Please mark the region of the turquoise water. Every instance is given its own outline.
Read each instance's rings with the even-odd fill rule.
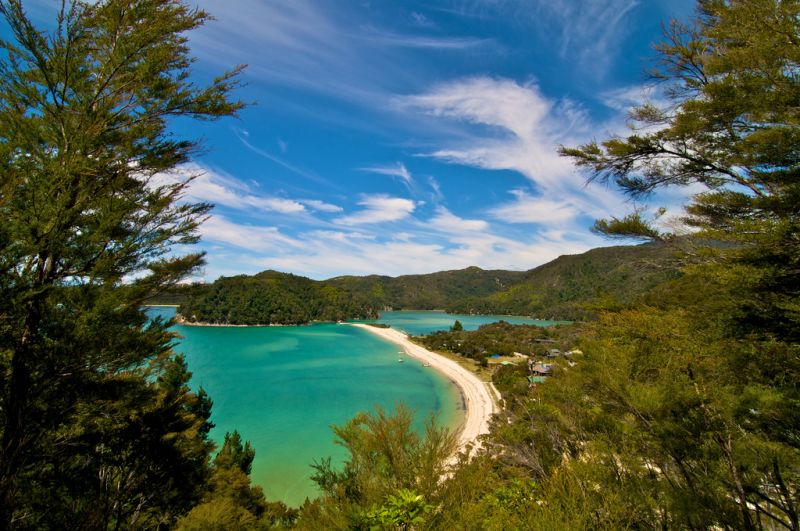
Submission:
[[[257,449],[251,479],[263,488],[268,499],[281,500],[291,505],[300,505],[307,496],[312,498],[318,494],[310,479],[312,462],[328,456],[339,462],[345,457],[344,449],[334,444],[330,425],[344,423],[360,411],[370,410],[375,404],[390,410],[400,400],[417,412],[417,421],[420,428],[430,412],[437,413],[440,423],[455,428],[463,419],[460,395],[452,383],[438,373],[409,358],[398,364],[398,347],[364,330],[352,326],[332,324],[314,324],[300,327],[174,327],[181,337],[175,349],[184,354],[193,373],[192,386],[203,386],[214,401],[212,419],[216,426],[211,435],[219,444],[227,431],[237,430]],[[502,319],[510,322],[546,325],[550,322],[507,316],[471,316],[428,312],[385,312],[379,320],[413,335],[448,329],[457,318],[467,330]],[[168,318],[175,314],[173,308],[149,307],[148,314]]]
[[[257,450],[251,479],[263,487],[267,498],[297,505],[318,493],[309,478],[313,471],[310,463],[331,455],[336,463],[345,457],[344,450],[333,443],[332,424],[342,424],[360,411],[369,410],[375,405],[390,409],[400,400],[415,410],[420,428],[429,412],[437,414],[441,423],[455,428],[463,418],[458,391],[449,380],[413,359],[398,364],[398,347],[356,327],[333,324],[316,324],[302,327],[174,327],[181,337],[175,349],[184,354],[193,374],[192,385],[204,387],[214,401],[212,419],[216,426],[211,435],[219,444],[226,431],[238,430]],[[147,313],[168,317],[174,314],[174,309],[150,307]]]
[[[454,324],[455,320],[459,320],[465,330],[475,330],[481,325],[503,320],[512,324],[532,324],[544,327],[559,323],[558,321],[537,320],[525,317],[514,316],[450,314],[440,311],[395,311],[393,312],[382,312],[377,322],[389,324],[393,328],[401,330],[412,335],[424,335],[439,330],[447,330]]]

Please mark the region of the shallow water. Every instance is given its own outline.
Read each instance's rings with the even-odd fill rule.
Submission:
[[[398,364],[398,346],[357,327],[325,323],[306,326],[278,327],[196,327],[178,326],[174,328],[182,337],[174,348],[186,356],[194,387],[203,386],[214,401],[212,419],[216,426],[210,436],[220,444],[226,431],[238,430],[245,440],[249,440],[257,452],[252,473],[253,482],[262,486],[268,499],[299,505],[305,498],[317,496],[317,490],[309,478],[313,471],[310,465],[316,460],[330,456],[338,463],[345,457],[344,449],[334,444],[330,425],[344,423],[360,411],[370,410],[375,404],[389,410],[400,400],[417,412],[417,425],[419,429],[432,411],[443,425],[455,428],[464,420],[460,394],[452,382],[414,359],[403,356],[404,362]],[[413,335],[448,329],[457,318],[467,330],[501,319],[511,322],[546,325],[551,323],[518,317],[453,315],[440,312],[386,312],[379,320]],[[175,314],[174,308],[149,307],[148,314],[168,318]]]
[[[388,324],[393,328],[403,331],[412,335],[424,335],[439,330],[448,330],[458,319],[462,324],[464,330],[475,330],[481,325],[503,320],[512,324],[531,324],[544,327],[559,323],[560,321],[537,320],[532,318],[517,316],[449,314],[442,311],[394,311],[392,312],[382,312],[377,322]]]
[[[410,358],[398,364],[399,347],[357,327],[333,324],[315,324],[301,327],[174,327],[181,337],[175,349],[184,354],[193,373],[192,386],[203,386],[214,401],[212,419],[216,426],[211,435],[219,444],[227,431],[236,430],[257,449],[251,479],[262,486],[268,499],[277,499],[293,505],[301,504],[306,496],[314,498],[317,492],[309,477],[313,471],[309,464],[324,457],[332,456],[335,462],[345,458],[344,450],[333,443],[332,424],[342,424],[361,411],[370,410],[375,404],[390,410],[400,400],[417,412],[417,424],[420,428],[430,411],[435,413],[442,424],[455,428],[462,420],[460,395],[452,383],[433,370]],[[150,307],[147,311],[152,315],[172,316],[174,309]]]

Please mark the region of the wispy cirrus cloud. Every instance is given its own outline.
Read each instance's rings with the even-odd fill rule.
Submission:
[[[297,175],[306,178],[319,184],[322,184],[331,188],[336,188],[335,184],[313,172],[304,169],[297,166],[254,145],[249,141],[247,131],[234,129],[234,133],[239,140],[247,149],[260,156]],[[282,152],[285,153],[288,144],[279,139],[278,144]]]
[[[576,2],[568,0],[539,0],[536,4],[540,14],[544,15],[539,18],[540,26],[548,25],[552,28],[560,28],[560,50],[563,57],[576,57],[582,66],[586,66],[596,74],[602,72],[607,66],[610,60],[614,56],[613,49],[619,45],[630,30],[624,23],[628,15],[640,4],[639,0],[609,0],[602,2]]]
[[[326,96],[379,111],[385,108],[386,98],[398,83],[406,83],[415,76],[409,76],[409,70],[422,69],[415,54],[421,51],[441,51],[445,53],[474,50],[494,43],[493,39],[451,34],[421,33],[422,28],[429,30],[435,26],[421,13],[407,12],[406,31],[399,29],[385,30],[387,22],[376,15],[381,10],[359,3],[332,3],[315,0],[237,0],[235,10],[225,0],[203,0],[202,5],[216,16],[216,21],[195,33],[192,45],[204,59],[225,66],[238,63],[250,64],[245,75],[260,82],[297,89]]]
[[[277,227],[233,222],[223,215],[216,214],[201,225],[200,233],[204,240],[223,244],[252,252],[268,252],[280,249],[293,252],[301,251],[306,253],[307,249],[306,244],[300,240],[288,236],[282,233]]]
[[[305,207],[301,202],[291,199],[257,194],[253,192],[252,188],[243,182],[223,172],[218,171],[192,163],[184,165],[169,174],[158,175],[153,181],[153,185],[181,182],[193,177],[185,192],[184,199],[197,202],[207,202],[235,209],[252,209],[275,212],[282,214],[296,214],[305,212]]]
[[[556,153],[554,146],[569,133],[572,109],[544,98],[535,84],[521,85],[511,80],[482,77],[472,77],[438,85],[423,94],[399,97],[396,102],[402,108],[473,125],[484,126],[459,145],[437,149],[426,154],[446,161],[475,166],[487,169],[510,169],[521,173],[539,184],[551,186],[572,170],[571,165]]]
[[[427,225],[437,230],[447,233],[455,233],[459,234],[485,231],[490,227],[486,221],[478,219],[465,219],[457,216],[444,207],[441,206],[436,208],[436,216],[427,221]]]
[[[343,211],[343,207],[329,203],[323,201],[311,199],[298,199],[297,201],[316,211],[320,212],[331,213],[338,213]]]
[[[456,0],[433,8],[438,10],[463,17],[494,20],[509,19],[541,36],[542,45],[547,46],[561,58],[578,64],[583,72],[592,77],[602,77],[606,72],[618,49],[632,30],[629,24],[631,16],[642,3],[640,0],[612,0],[581,2],[570,0],[500,0],[489,2],[478,0]]]
[[[467,37],[443,37],[420,35],[406,35],[372,29],[362,36],[364,40],[374,43],[392,46],[441,50],[460,50],[482,46],[486,46],[494,43],[494,39],[487,39]]]
[[[195,202],[205,202],[235,210],[251,212],[272,212],[284,215],[307,214],[309,210],[327,213],[338,213],[343,211],[342,207],[316,199],[278,197],[262,193],[260,188],[256,188],[224,172],[194,163],[181,166],[169,174],[159,174],[150,181],[152,186],[182,182],[191,179],[184,193],[183,200]]]
[[[559,201],[548,199],[544,197],[533,197],[523,190],[511,190],[511,194],[516,198],[513,202],[503,204],[488,210],[489,214],[495,218],[511,224],[530,223],[560,223],[571,220],[576,214],[576,207],[567,201]]]
[[[398,162],[394,165],[372,166],[360,168],[361,171],[382,175],[385,175],[399,178],[406,186],[411,186],[413,183],[413,178],[410,172],[402,162]]]
[[[574,145],[586,140],[596,128],[580,105],[565,99],[546,98],[535,83],[520,84],[512,80],[483,77],[473,77],[438,85],[423,94],[398,97],[396,102],[399,107],[463,125],[463,136],[451,141],[443,141],[444,146],[421,154],[447,162],[492,170],[511,170],[521,174],[530,180],[537,195],[514,193],[516,200],[510,204],[492,209],[495,215],[508,219],[538,221],[542,218],[533,214],[522,215],[526,205],[551,210],[561,222],[584,214],[599,217],[618,209],[623,198],[610,190],[597,187],[587,190],[582,176],[577,173],[571,162],[558,154],[559,144]]]
[[[341,225],[354,225],[371,224],[398,221],[409,216],[415,209],[416,205],[414,201],[409,199],[380,194],[363,196],[357,203],[364,208],[359,211],[334,219],[334,222]]]

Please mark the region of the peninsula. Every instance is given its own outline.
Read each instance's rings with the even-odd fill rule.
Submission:
[[[359,323],[349,323],[353,326],[360,327],[387,340],[400,345],[408,355],[425,362],[448,378],[458,386],[463,396],[465,408],[465,417],[458,439],[458,449],[461,450],[471,443],[477,449],[480,445],[478,437],[489,432],[489,426],[492,415],[498,411],[496,400],[497,393],[492,383],[483,381],[454,361],[432,352],[410,341],[407,335],[397,330],[390,328],[381,328]]]

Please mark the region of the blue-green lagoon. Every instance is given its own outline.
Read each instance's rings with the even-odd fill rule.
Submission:
[[[185,355],[192,374],[192,387],[205,387],[214,402],[212,420],[217,425],[210,435],[220,444],[226,431],[238,430],[257,449],[251,479],[264,489],[267,498],[297,505],[318,493],[310,479],[312,462],[331,455],[336,463],[345,457],[345,451],[333,442],[332,424],[342,424],[361,411],[370,410],[375,404],[390,410],[398,402],[404,402],[417,412],[417,424],[421,428],[428,414],[433,412],[441,423],[455,429],[463,419],[461,399],[457,388],[447,379],[435,371],[410,358],[398,364],[398,346],[364,330],[344,324],[322,323],[305,326],[277,327],[219,327],[177,326],[173,329],[182,336],[174,348]],[[515,319],[503,316],[462,316],[431,312],[388,312],[380,319],[396,328],[415,334],[449,328],[458,318],[468,330],[484,322]],[[174,308],[150,307],[147,313],[167,318],[174,315]]]
[[[442,311],[393,311],[389,312],[382,312],[380,318],[376,322],[385,323],[396,329],[403,331],[411,335],[425,335],[440,330],[448,330],[457,319],[462,323],[464,330],[475,330],[481,325],[496,322],[502,320],[512,324],[531,324],[544,327],[559,323],[564,321],[552,321],[540,320],[519,316],[449,314]]]

